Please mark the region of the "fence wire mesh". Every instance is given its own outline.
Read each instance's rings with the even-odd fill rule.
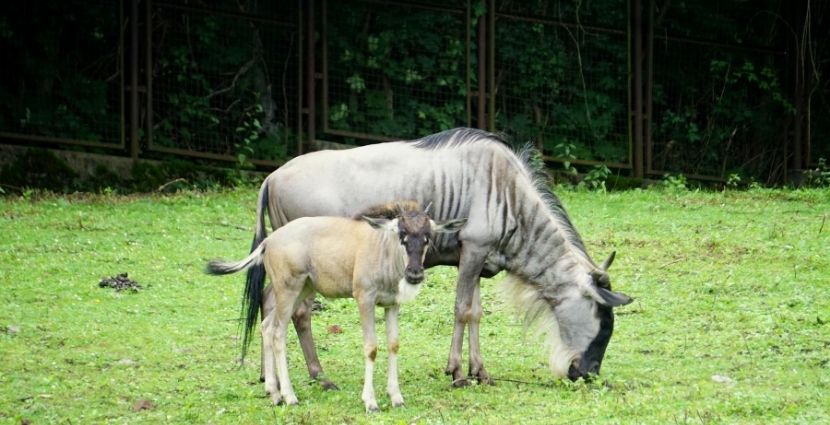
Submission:
[[[467,102],[467,81],[471,64],[467,59],[467,34],[470,29],[465,6],[444,5],[441,10],[393,3],[380,6],[371,2],[333,2],[327,2],[325,79],[323,120],[324,134],[340,136],[347,143],[359,143],[363,140],[402,139],[419,137],[443,129],[469,125]]]
[[[590,30],[571,22],[566,23],[502,15],[496,22],[496,127],[521,142],[532,142],[547,155],[566,160],[573,159],[627,164],[629,156],[629,138],[627,60],[627,38],[625,33],[609,29],[594,28]]]
[[[731,175],[758,176],[769,182],[783,181],[789,161],[799,167],[830,155],[830,84],[806,66],[822,67],[830,53],[825,33],[828,5],[803,3],[781,10],[779,0],[751,2],[662,2],[611,0],[585,2],[488,0],[422,0],[204,1],[71,0],[64,2],[6,2],[0,5],[0,44],[6,59],[0,70],[0,136],[4,139],[113,148],[132,153],[164,152],[272,166],[296,154],[312,133],[317,140],[357,145],[386,140],[414,138],[456,126],[474,126],[503,132],[517,144],[534,143],[548,158],[639,169],[639,153],[645,154],[645,175],[669,173],[724,179]],[[652,58],[641,56],[646,87],[651,84],[651,115],[633,105],[639,82],[634,76],[635,34],[643,36],[643,50],[648,53],[648,23],[654,25]],[[816,44],[799,44],[792,33],[812,6],[815,33],[800,34]],[[130,31],[135,28],[140,39],[138,69],[129,71]],[[126,107],[133,92],[125,76],[140,75],[136,92],[142,96],[135,110]],[[795,46],[803,46],[816,62],[797,68]],[[137,128],[141,144],[125,150],[125,135]],[[798,104],[798,72],[804,73],[804,102]],[[126,111],[138,114],[138,126],[125,119]],[[633,131],[641,121],[649,124],[642,136]],[[141,5],[137,16],[127,16],[134,5]],[[643,13],[632,13],[638,3]]]
[[[114,147],[123,146],[122,128],[123,106],[122,40],[126,25],[118,2],[68,1],[64,2],[1,2],[0,7],[0,49],[4,57],[0,72],[0,132],[4,137],[86,144],[91,146]]]
[[[258,12],[255,16],[244,15],[238,10],[231,16],[218,11],[195,10],[157,3],[152,11],[152,80],[151,85],[152,119],[150,123],[150,149],[172,148],[197,154],[210,154],[235,157],[241,164],[252,159],[274,161],[285,160],[291,153],[297,139],[299,99],[299,37],[296,10],[288,8],[283,14],[275,10],[273,18]]]
[[[655,50],[654,107],[654,120],[652,126],[653,151],[651,165],[656,173],[679,173],[726,178],[730,173],[748,172],[752,174],[776,171],[762,169],[768,164],[780,163],[785,154],[781,140],[785,139],[791,106],[763,90],[759,85],[773,85],[775,81],[761,82],[755,79],[764,76],[774,58],[769,54],[740,51],[678,41],[668,43],[659,40]],[[757,119],[760,111],[764,117],[780,117],[784,119]]]
[[[784,47],[771,44],[769,32],[775,30],[774,17],[766,13],[761,5],[738,4],[722,5],[716,8],[711,4],[683,4],[676,6],[655,31],[654,54],[653,103],[651,170],[655,173],[679,173],[725,179],[730,175],[757,175],[772,180],[781,178],[786,157],[786,141],[795,113],[790,91],[785,87],[787,74],[777,71],[785,68],[786,57],[777,50]],[[749,46],[737,45],[744,40]]]

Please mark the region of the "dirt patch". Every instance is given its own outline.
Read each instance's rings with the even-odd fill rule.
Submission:
[[[104,278],[103,277],[99,283],[99,287],[106,288],[112,288],[119,292],[124,290],[128,290],[132,292],[137,292],[144,288],[139,283],[128,278],[128,273],[125,272],[113,277]]]

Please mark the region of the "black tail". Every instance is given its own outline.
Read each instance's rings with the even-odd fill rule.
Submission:
[[[263,300],[263,293],[265,277],[265,270],[264,265],[260,262],[249,267],[247,271],[246,283],[242,299],[241,315],[244,317],[244,327],[241,358],[244,359],[251,342],[251,336],[259,315]],[[257,211],[257,219],[255,233],[251,247],[251,252],[257,249],[267,236],[264,219],[264,215],[268,209],[268,179],[266,178],[261,187],[258,198]]]

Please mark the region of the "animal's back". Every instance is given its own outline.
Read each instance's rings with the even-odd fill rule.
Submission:
[[[336,151],[321,151],[299,156],[278,169],[268,177],[271,190],[271,207],[277,210],[282,223],[301,217],[321,215],[350,217],[370,206],[385,203],[395,199],[412,199],[424,204],[433,203],[432,215],[437,219],[466,217],[474,197],[484,197],[484,191],[470,190],[472,185],[489,185],[492,178],[503,179],[505,184],[514,174],[525,172],[509,148],[489,133],[467,129],[457,129],[422,139],[428,142],[433,138],[443,143],[423,143],[419,141],[383,143]],[[491,173],[490,169],[495,163],[508,164],[509,171],[505,174]],[[454,137],[457,132],[470,138],[467,142]]]
[[[289,223],[273,232],[266,241],[266,255],[273,264],[279,264],[286,269],[272,271],[285,277],[310,279],[316,291],[329,298],[353,296],[351,283],[357,254],[356,248],[362,246],[374,230],[366,223],[355,219],[340,217],[302,217]]]

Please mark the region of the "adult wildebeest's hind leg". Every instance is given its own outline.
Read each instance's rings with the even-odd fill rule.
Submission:
[[[375,303],[375,299],[366,299],[371,297],[367,297],[356,294],[356,298],[360,314],[364,344],[364,362],[365,366],[364,377],[364,383],[362,397],[367,412],[377,411],[378,407],[373,386],[373,378],[374,364],[377,353],[377,342],[375,330],[375,319],[374,315]]]
[[[404,402],[399,386],[397,360],[397,355],[399,347],[398,325],[399,305],[395,305],[385,309],[385,322],[387,338],[388,361],[387,386],[387,392],[394,407],[403,406]]]
[[[323,372],[322,367],[317,354],[311,327],[311,319],[314,297],[314,292],[299,304],[292,317],[293,322],[306,363],[310,377],[319,382],[324,390],[338,389],[335,383],[326,378]]]
[[[478,326],[482,312],[477,290],[483,265],[488,251],[469,244],[463,246],[459,263],[455,310],[455,321],[448,363],[445,373],[452,376],[452,386],[460,387],[468,384],[462,373],[461,364],[461,356],[465,327],[469,322],[471,335],[470,340],[470,370],[476,372],[475,377],[484,383],[490,383],[490,379],[483,366],[478,343]]]

